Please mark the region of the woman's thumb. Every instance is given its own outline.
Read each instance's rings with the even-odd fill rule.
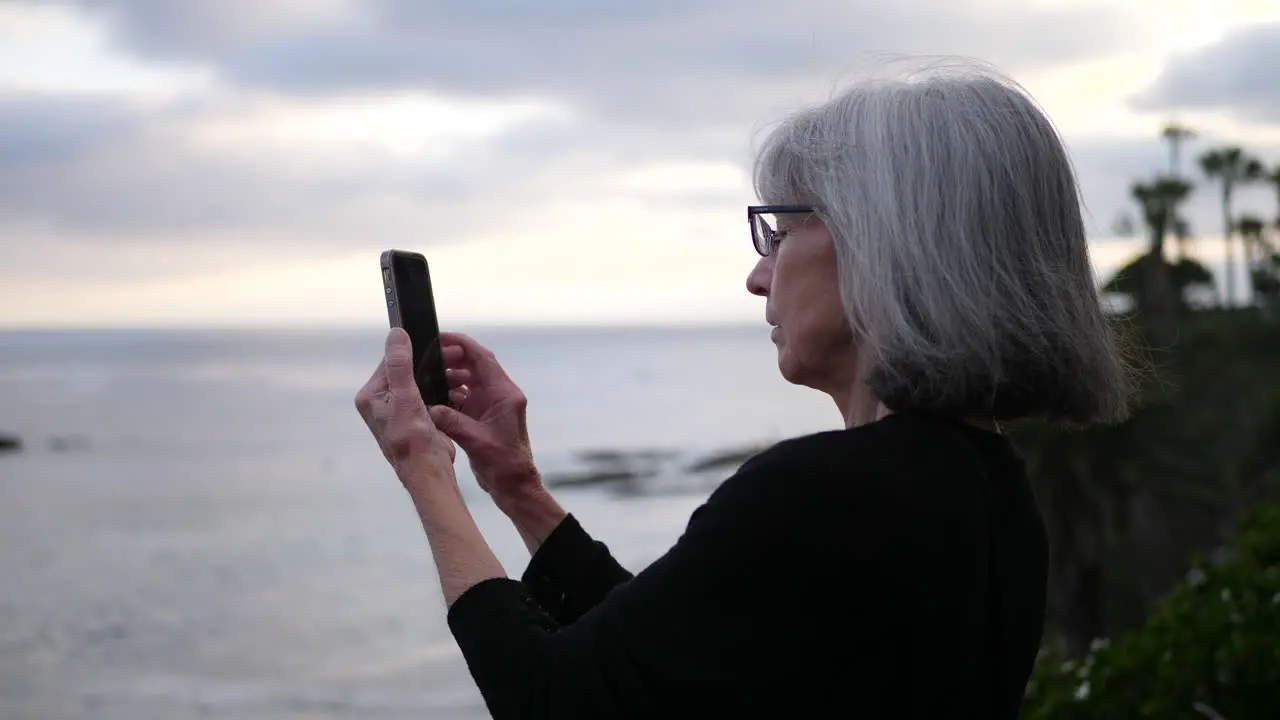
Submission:
[[[433,422],[438,429],[465,449],[470,442],[476,435],[479,423],[456,410],[445,405],[434,405],[428,409]]]

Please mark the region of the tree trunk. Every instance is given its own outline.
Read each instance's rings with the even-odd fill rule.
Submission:
[[[1162,343],[1171,342],[1175,333],[1176,297],[1169,266],[1165,261],[1159,243],[1143,258],[1141,264],[1141,277],[1140,312],[1145,318],[1155,338]]]
[[[1231,198],[1230,185],[1224,180],[1222,203],[1224,226],[1225,284],[1225,307],[1229,308],[1234,306],[1235,296],[1234,247],[1232,241],[1233,231],[1230,212]]]
[[[1245,274],[1245,287],[1247,291],[1245,306],[1252,307],[1255,303],[1255,293],[1253,285],[1253,280],[1252,271],[1255,264],[1255,255],[1256,245],[1252,236],[1247,236],[1241,233],[1241,241],[1243,249],[1243,258]]]

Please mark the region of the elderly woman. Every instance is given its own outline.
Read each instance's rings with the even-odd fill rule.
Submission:
[[[1130,387],[1094,288],[1076,184],[1065,150],[1047,118],[1010,82],[974,71],[860,85],[788,119],[773,130],[755,161],[755,185],[764,205],[748,207],[752,243],[761,257],[745,281],[749,292],[763,298],[782,377],[831,396],[845,427],[781,442],[747,462],[696,510],[673,548],[637,575],[626,571],[555,502],[538,479],[525,423],[525,398],[489,351],[465,335],[444,335],[455,407],[425,407],[414,386],[407,336],[395,329],[388,336],[385,360],[356,402],[415,505],[428,536],[447,602],[449,624],[494,718],[799,717],[810,711],[873,718],[1015,718],[1042,634],[1046,586],[1046,536],[1022,462],[997,423],[1032,416],[1083,422],[1117,419],[1125,415]],[[465,450],[480,484],[517,527],[533,555],[522,580],[509,579],[480,534],[455,484],[453,440]]]

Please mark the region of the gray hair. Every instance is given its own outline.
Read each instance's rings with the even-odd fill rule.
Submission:
[[[824,103],[788,117],[769,134],[756,157],[753,180],[763,203],[813,205],[834,239],[843,307],[868,363],[866,382],[887,408],[1011,419],[1034,416],[1081,422],[1119,420],[1127,415],[1132,380],[1096,292],[1074,171],[1056,130],[1035,103],[1017,84],[974,62],[885,79],[863,80]]]

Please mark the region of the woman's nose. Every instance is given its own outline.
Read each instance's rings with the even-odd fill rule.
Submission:
[[[767,262],[770,259],[762,257],[756,264],[748,275],[746,285],[748,292],[754,295],[763,297],[768,295],[770,287],[771,277],[771,263]]]

